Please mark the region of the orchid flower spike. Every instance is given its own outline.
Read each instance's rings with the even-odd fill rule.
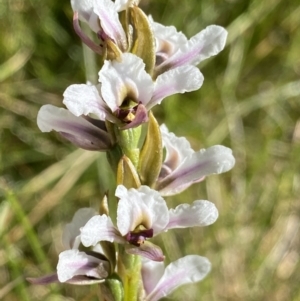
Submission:
[[[178,32],[174,26],[165,26],[159,23],[153,21],[152,17],[148,17],[156,40],[156,61],[155,74],[158,75],[168,70],[176,68],[180,66],[189,65],[197,65],[202,61],[210,57],[218,54],[225,46],[227,36],[227,32],[223,27],[215,25],[210,25],[188,40],[182,32]]]
[[[116,195],[119,199],[117,211],[117,228],[113,224],[111,218],[104,214],[92,217],[81,230],[81,240],[84,246],[88,247],[96,245],[101,241],[107,241],[125,244],[126,253],[142,256],[155,261],[162,261],[164,257],[160,248],[150,243],[147,239],[173,228],[181,228],[202,226],[206,226],[214,223],[218,216],[218,212],[214,204],[208,201],[199,200],[195,201],[191,204],[182,204],[173,209],[168,210],[165,200],[160,195],[158,192],[146,186],[142,186],[137,189],[132,188],[127,190],[123,185],[119,185],[116,190]]]
[[[202,280],[209,272],[211,268],[211,264],[207,258],[196,255],[188,255],[171,263],[165,268],[163,262],[156,262],[145,259],[142,262],[142,276],[145,293],[146,294],[145,301],[157,301],[169,295],[176,289],[182,285],[190,283],[195,283]]]
[[[182,93],[198,89],[202,85],[203,77],[199,70],[193,66],[184,66],[175,70],[171,70],[159,76],[154,83],[150,76],[145,70],[145,65],[141,59],[133,54],[127,53],[122,55],[122,61],[120,62],[107,60],[99,73],[99,85],[76,84],[69,86],[64,93],[64,98],[63,102],[69,110],[60,109],[50,105],[43,106],[39,112],[38,117],[38,125],[41,130],[45,132],[53,130],[57,131],[76,145],[85,149],[96,150],[106,150],[110,148],[112,144],[109,134],[106,131],[104,121],[107,120],[118,125],[121,129],[132,128],[137,126],[147,121],[148,119],[147,111],[151,109],[154,105],[159,104],[163,98],[176,93]]]
[[[196,182],[202,181],[206,176],[226,172],[234,166],[235,162],[231,149],[220,145],[216,145],[206,149],[202,149],[196,152],[191,147],[188,141],[183,137],[177,137],[172,133],[170,133],[164,124],[161,129],[163,144],[166,149],[166,157],[164,162],[155,188],[164,196],[168,196],[180,193]]]
[[[97,214],[97,212],[90,208],[82,208],[77,211],[74,216],[71,223],[67,224],[63,233],[63,243],[66,249],[66,250],[60,253],[57,268],[57,272],[55,273],[38,278],[28,278],[27,280],[34,284],[49,284],[55,282],[64,282],[79,285],[85,285],[103,282],[110,272],[110,265],[108,261],[99,251],[101,251],[100,245],[95,245],[94,251],[87,251],[83,252],[79,250],[80,242],[81,244],[80,233],[80,228],[85,225],[88,220]]]

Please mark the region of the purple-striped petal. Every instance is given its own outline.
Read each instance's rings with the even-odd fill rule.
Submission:
[[[147,104],[147,108],[150,109],[155,105],[161,103],[162,99],[168,96],[178,93],[183,93],[193,91],[199,89],[202,85],[204,78],[199,69],[193,66],[180,66],[180,67],[167,71],[162,74],[157,78],[155,83],[154,92],[150,102]]]
[[[53,130],[58,132],[67,139],[77,146],[87,150],[92,150],[105,151],[112,147],[109,134],[105,131],[95,126],[82,117],[76,117],[66,109],[60,108],[50,105],[43,105],[40,110],[37,117],[37,122],[38,126],[42,132],[49,132]]]
[[[55,283],[59,282],[58,278],[57,273],[52,273],[54,274],[51,274],[36,278],[27,278],[25,279],[31,283],[31,284],[38,285],[45,285],[53,283]]]
[[[202,74],[199,69],[193,66],[180,66],[180,67],[170,70],[158,76],[155,83],[154,92],[152,97],[150,101],[147,105],[147,109],[150,110],[155,104],[160,104],[163,99],[168,96],[178,93],[182,93],[189,92],[197,90],[202,86],[204,78]]]
[[[107,277],[109,273],[109,269],[110,269],[108,261],[102,260],[96,257],[89,255],[84,252],[80,252],[77,250],[69,250],[62,252],[59,256],[59,261],[57,267],[57,272],[58,278],[60,282],[65,282],[71,279],[75,276],[82,275],[98,279],[102,279]]]
[[[215,222],[218,217],[218,211],[214,204],[208,201],[204,200],[196,200],[191,205],[187,204],[182,204],[178,206],[174,209],[169,209],[169,223],[166,228],[166,230],[174,228],[181,228],[192,227],[207,226]]]
[[[202,61],[210,57],[218,54],[224,48],[226,41],[227,35],[227,31],[223,27],[212,25],[207,27],[199,33],[194,36],[173,55],[162,64],[159,67],[160,70],[164,70],[173,68],[189,64],[196,65]]]
[[[138,247],[131,244],[129,244],[125,245],[125,249],[128,254],[134,255],[138,255],[149,259],[153,261],[157,261],[160,262],[164,260],[165,258],[162,251],[160,247],[149,242],[150,241],[145,241],[143,244]]]
[[[102,0],[100,1],[94,1],[94,13],[98,16],[100,20],[101,26],[107,36],[108,36],[119,46],[122,51],[127,51],[127,40],[126,35],[122,26],[120,22],[115,3],[110,0]]]
[[[194,283],[202,280],[208,273],[210,271],[211,265],[207,258],[195,255],[190,255],[182,258],[168,265],[165,270],[164,274],[160,280],[150,294],[146,297],[146,301],[157,301],[173,292],[177,288],[182,285],[190,283]]]
[[[184,189],[190,184],[190,185],[206,176],[213,174],[219,174],[225,172],[229,170],[234,166],[235,162],[231,149],[220,145],[216,145],[211,147],[207,149],[203,149],[191,155],[190,157],[186,158],[182,164],[178,166],[176,170],[175,170],[167,176],[159,181],[156,188],[164,196],[168,195],[172,195],[180,192]]]
[[[83,275],[78,275],[66,281],[66,283],[76,285],[90,285],[103,282],[106,280],[104,279],[96,279]],[[45,285],[59,282],[58,278],[57,273],[52,274],[37,278],[26,278],[26,280],[35,285]]]
[[[94,32],[98,32],[100,29],[98,18],[98,16],[93,12],[94,2],[93,0],[71,0],[71,5],[74,12],[78,12],[79,19],[89,24],[90,27]]]

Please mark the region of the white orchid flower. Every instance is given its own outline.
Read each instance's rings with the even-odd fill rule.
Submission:
[[[166,157],[161,170],[159,178],[156,184],[156,188],[163,196],[167,196],[177,194],[181,192],[193,184],[202,180],[207,176],[213,174],[218,174],[229,171],[234,166],[235,162],[231,149],[220,145],[213,146],[209,148],[200,150],[196,152],[192,149],[188,141],[183,137],[178,138],[174,134],[169,132],[164,124],[161,129],[163,143],[166,150]]]
[[[142,264],[142,276],[145,293],[146,294],[145,301],[157,301],[164,297],[168,296],[170,294],[176,289],[182,285],[190,283],[195,283],[202,280],[209,272],[211,268],[211,264],[207,258],[196,255],[188,255],[171,263],[165,268],[163,263],[143,259]]]
[[[97,214],[97,212],[90,208],[82,208],[77,211],[74,216],[71,223],[67,224],[63,233],[63,244],[67,250],[60,253],[56,273],[38,278],[28,278],[29,281],[34,284],[47,284],[55,282],[64,282],[72,284],[81,285],[92,284],[102,282],[109,276],[110,268],[110,264],[101,253],[95,251],[100,247],[99,245],[95,246],[95,250],[83,252],[79,250],[80,242],[81,244],[80,233],[80,228],[85,225],[88,220]]]
[[[152,81],[151,77],[145,70],[145,65],[140,58],[130,53],[126,53],[122,55],[122,61],[105,61],[104,65],[99,73],[99,82],[102,84],[98,86],[78,85],[72,85],[64,92],[64,103],[71,112],[76,116],[93,114],[102,120],[107,119],[113,122],[121,122],[129,127],[134,127],[146,121],[147,119],[147,111],[151,109],[154,105],[158,104],[166,97],[178,93],[182,93],[199,89],[203,82],[203,76],[197,68],[192,66],[184,66],[177,70],[171,70],[159,76],[155,82]]]
[[[150,76],[145,70],[145,65],[139,57],[129,53],[122,54],[122,62],[106,60],[99,74],[99,85],[76,84],[68,87],[64,93],[64,98],[63,102],[69,110],[61,109],[48,105],[42,107],[38,115],[38,126],[43,131],[49,131],[54,130],[59,132],[65,137],[82,148],[89,149],[107,150],[111,145],[110,137],[106,131],[103,121],[106,119],[119,125],[122,129],[135,127],[146,121],[148,117],[147,113],[154,105],[158,104],[166,97],[173,94],[196,90],[202,85],[203,77],[199,70],[193,66],[185,66],[166,72],[160,76],[153,82]]]
[[[214,204],[208,201],[197,200],[191,204],[181,204],[174,209],[168,210],[165,200],[160,195],[158,192],[146,186],[142,186],[137,189],[132,188],[128,190],[123,186],[119,185],[116,190],[116,195],[119,199],[117,211],[117,227],[114,226],[110,218],[106,215],[98,215],[91,218],[81,230],[81,240],[84,246],[88,247],[96,245],[100,241],[107,241],[121,243],[125,244],[126,252],[132,254],[139,255],[155,261],[162,261],[164,257],[160,248],[146,240],[170,229],[203,226],[211,225],[218,218],[218,212]]]
[[[159,23],[153,21],[152,17],[149,17],[153,32],[156,39],[156,68],[155,72],[157,75],[171,69],[186,65],[197,65],[202,61],[212,56],[216,55],[221,51],[222,51],[225,45],[227,36],[227,32],[223,27],[215,25],[210,25],[188,40],[184,34],[180,32],[178,32],[174,26],[165,26]]]
[[[85,43],[94,51],[101,54],[102,50],[101,46],[97,45],[87,36],[84,33],[81,29],[79,24],[78,19],[88,24],[89,26],[103,42],[108,39],[112,40],[117,45],[121,51],[126,51],[128,46],[126,34],[119,19],[118,12],[125,9],[129,5],[127,1],[121,0],[114,2],[110,0],[71,0],[71,5],[74,12],[74,28],[76,32],[83,41]]]

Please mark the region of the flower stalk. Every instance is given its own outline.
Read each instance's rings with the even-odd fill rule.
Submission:
[[[122,265],[121,271],[122,270],[124,293],[124,301],[139,301],[139,296],[141,289],[142,291],[141,273],[140,275],[141,267],[141,260],[140,256],[127,254],[126,252],[121,252],[122,256],[120,259],[120,265]]]

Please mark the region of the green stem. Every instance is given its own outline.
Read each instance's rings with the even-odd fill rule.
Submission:
[[[123,301],[138,301],[141,290],[141,283],[142,285],[141,276],[141,261],[140,256],[135,255],[131,255],[126,252],[124,246],[120,245],[119,246],[118,269],[118,273],[121,278],[123,282],[124,293],[124,297]]]
[[[94,52],[88,46],[83,43],[82,44],[83,54],[83,58],[85,70],[86,80],[94,85],[98,83],[98,73],[96,61],[96,56]],[[81,26],[82,26],[85,33],[92,39],[93,39],[92,31],[91,30],[88,25],[83,22],[82,22]]]
[[[132,255],[126,255],[132,257],[130,258],[131,263],[130,268],[125,269],[124,282],[124,301],[138,301],[139,291],[140,291],[141,279],[141,263],[140,256]]]

